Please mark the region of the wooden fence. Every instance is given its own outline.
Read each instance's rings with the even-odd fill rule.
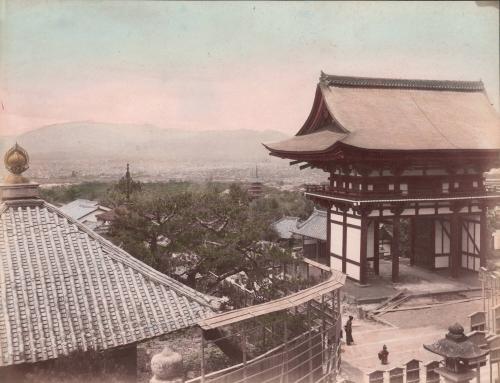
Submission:
[[[341,313],[340,304],[340,289],[344,284],[346,276],[338,272],[332,272],[328,280],[321,282],[314,286],[269,302],[223,313],[198,322],[202,331],[201,358],[201,375],[185,383],[317,383],[334,381],[340,366]],[[229,367],[215,371],[208,371],[204,351],[208,341],[216,345],[230,358],[237,363]]]
[[[326,376],[332,377],[332,373],[338,370],[339,365],[338,352],[339,343],[331,342],[327,347],[323,347],[324,337],[330,330],[323,332],[313,329],[278,347],[252,360],[218,371],[190,380],[185,383],[197,383],[203,381],[207,383],[300,383],[319,382],[326,381]]]
[[[440,383],[440,376],[435,370],[441,366],[441,362],[436,361],[432,361],[424,364],[420,361],[413,359],[402,366],[393,368],[389,370],[375,370],[366,375],[366,382],[371,383]]]

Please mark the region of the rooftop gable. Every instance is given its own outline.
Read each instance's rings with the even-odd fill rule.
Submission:
[[[481,82],[390,79],[321,75],[312,110],[305,124],[292,139],[264,145],[273,153],[319,153],[331,150],[337,145],[347,145],[363,149],[419,151],[428,150],[473,150],[500,151],[500,118],[489,102]]]

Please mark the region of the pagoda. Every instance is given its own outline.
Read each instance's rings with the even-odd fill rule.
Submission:
[[[462,269],[477,271],[485,263],[490,239],[487,233],[487,210],[498,202],[499,194],[486,191],[484,173],[500,165],[500,118],[488,99],[482,82],[390,79],[335,76],[321,73],[310,115],[295,137],[283,141],[264,145],[273,156],[292,160],[291,164],[299,164],[301,169],[310,167],[324,170],[329,176],[327,185],[308,185],[305,195],[327,208],[327,245],[330,255],[330,268],[344,272],[350,278],[365,284],[370,271],[379,271],[379,227],[383,224],[392,226],[392,281],[398,282],[399,270],[401,220],[409,221],[410,264],[435,269],[449,269],[452,276],[457,277]]]

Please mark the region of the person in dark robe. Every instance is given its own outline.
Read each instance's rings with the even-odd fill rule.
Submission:
[[[389,363],[388,361],[388,357],[389,353],[386,345],[383,345],[383,349],[378,353],[378,357],[381,362],[381,364],[383,364],[385,365]]]
[[[349,316],[349,318],[344,327],[346,335],[346,341],[347,345],[350,345],[354,343],[354,341],[352,335],[352,326],[353,316]]]

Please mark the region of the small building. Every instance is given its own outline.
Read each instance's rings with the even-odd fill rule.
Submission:
[[[77,199],[73,201],[60,207],[61,211],[79,222],[84,224],[94,230],[100,223],[98,219],[99,215],[110,211],[111,209],[107,207],[100,205],[97,201],[93,201],[84,199]]]
[[[292,233],[302,238],[303,257],[304,257],[328,266],[330,265],[330,258],[327,251],[327,232],[326,228],[327,218],[327,213],[326,211],[315,208],[311,215],[303,222],[298,224],[296,228],[292,230]]]
[[[271,225],[277,234],[281,244],[286,245],[290,247],[294,245],[294,240],[299,237],[292,232],[298,227],[299,221],[299,217],[284,216],[275,222]]]
[[[109,370],[111,363],[127,375],[119,381],[136,381],[136,346],[139,342],[195,325],[199,320],[212,315],[218,302],[215,298],[200,293],[161,273],[138,260],[102,237],[77,220],[38,197],[38,184],[29,182],[22,174],[28,167],[28,154],[17,144],[5,154],[5,164],[9,173],[0,189],[0,296],[0,381],[11,382],[23,381],[27,373],[53,371],[58,368],[71,368],[57,363],[70,356],[77,356],[79,361],[94,358],[98,366],[97,370],[84,371],[85,377],[89,372],[98,373],[103,369]],[[72,378],[78,372],[71,370]]]
[[[310,167],[324,170],[329,176],[327,185],[309,186],[305,194],[327,210],[327,246],[332,268],[346,273],[350,279],[365,283],[369,272],[369,259],[374,259],[374,272],[378,274],[379,252],[379,222],[390,221],[392,227],[391,264],[393,283],[399,280],[400,232],[402,219],[409,222],[410,264],[433,269],[449,269],[452,276],[457,277],[463,270],[478,271],[485,263],[491,242],[487,228],[487,213],[500,199],[498,191],[491,192],[486,189],[483,178],[485,172],[500,166],[500,118],[488,99],[482,82],[365,78],[329,75],[322,73],[317,87],[312,109],[305,123],[293,138],[265,145],[271,155],[292,160],[291,164],[300,164],[301,170]]]

